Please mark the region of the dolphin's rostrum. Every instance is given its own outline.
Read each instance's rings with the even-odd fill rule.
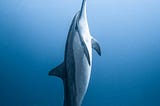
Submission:
[[[86,0],[83,0],[81,8],[82,9],[78,12],[77,12],[73,19],[72,23],[70,27],[66,43],[65,51],[65,55],[64,60],[60,65],[53,69],[49,72],[49,75],[54,76],[60,77],[63,81],[64,87],[64,106],[81,106],[82,102],[82,101],[87,90],[90,78],[92,63],[92,48],[97,51],[98,54],[101,55],[101,51],[100,47],[98,43],[90,34],[90,33],[87,20],[86,9]]]

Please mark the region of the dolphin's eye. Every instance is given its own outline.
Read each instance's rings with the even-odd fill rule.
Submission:
[[[75,30],[78,30],[78,27],[76,23]]]

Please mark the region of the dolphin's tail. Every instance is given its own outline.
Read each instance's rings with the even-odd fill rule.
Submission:
[[[49,71],[48,75],[51,76],[56,76],[62,79],[63,81],[65,78],[65,66],[64,62],[62,63],[50,71]]]

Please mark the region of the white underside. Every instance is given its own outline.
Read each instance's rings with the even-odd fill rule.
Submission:
[[[89,65],[85,54],[84,53],[83,48],[81,44],[80,39],[78,35],[75,35],[73,43],[73,49],[75,64],[75,77],[76,91],[78,95],[77,96],[77,100],[81,102],[87,90],[90,78],[91,71],[92,61],[92,55],[91,42],[90,35],[89,35],[87,40],[86,45],[88,49],[90,57],[90,60],[91,64]],[[77,32],[76,34],[78,34]]]

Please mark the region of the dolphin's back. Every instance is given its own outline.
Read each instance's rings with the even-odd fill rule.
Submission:
[[[75,62],[74,50],[73,46],[74,44],[74,40],[78,33],[75,28],[76,28],[76,23],[78,19],[79,12],[77,12],[77,13],[74,17],[71,25],[69,30],[66,44],[65,53],[65,58],[64,62],[65,60],[66,76],[66,80],[62,81],[64,82],[64,94],[65,92],[64,99],[64,106],[81,106],[78,103],[77,99],[76,90],[75,78],[75,74],[76,70],[75,72],[76,67]]]
[[[64,88],[64,106],[78,106],[76,100],[76,94],[75,96],[76,92],[75,79],[75,61],[73,51],[73,41],[77,33],[75,29],[77,19],[78,19],[79,12],[77,12],[72,21],[72,23],[69,30],[66,43],[65,50],[65,55],[64,62],[63,62],[55,68],[50,71],[49,74],[51,76],[56,76],[62,79],[63,80]]]

